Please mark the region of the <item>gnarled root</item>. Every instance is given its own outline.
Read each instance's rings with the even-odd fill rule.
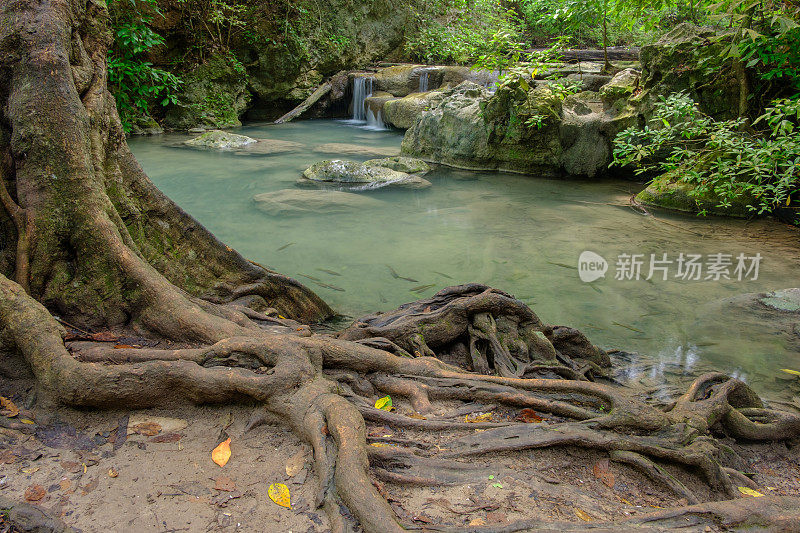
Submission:
[[[517,378],[521,353],[555,353],[558,361],[575,362],[574,357],[560,352],[557,337],[507,294],[473,285],[445,289],[431,299],[406,306],[410,317],[396,311],[377,332],[381,337],[353,340],[353,327],[338,337],[314,335],[290,321],[234,326],[236,334],[209,344],[172,350],[123,348],[115,349],[84,342],[71,344],[72,354],[64,348],[62,327],[16,283],[0,277],[0,320],[4,333],[25,356],[42,387],[66,404],[98,406],[149,406],[169,398],[202,403],[255,399],[287,422],[313,448],[318,485],[317,505],[328,510],[334,530],[347,527],[339,505],[345,505],[367,531],[401,531],[403,523],[372,482],[372,477],[398,485],[423,486],[464,484],[485,474],[481,468],[460,462],[463,458],[567,446],[608,452],[612,460],[631,466],[693,504],[704,499],[663,466],[680,465],[706,483],[712,499],[733,499],[742,481],[743,460],[711,435],[723,431],[733,438],[760,439],[799,437],[800,421],[795,415],[768,410],[743,382],[718,374],[703,375],[664,413],[624,389],[584,379]],[[388,331],[389,323],[414,324],[434,300],[440,312],[438,320],[424,315],[427,352],[447,348],[447,342],[433,339],[465,339],[478,328],[495,356],[505,349],[505,363],[492,362],[497,375],[474,374],[430,356],[408,358],[408,351],[420,352],[419,330]],[[472,421],[468,416],[476,408],[453,411],[452,402],[478,402],[509,413],[524,407],[550,417],[540,424],[521,423],[512,417]],[[365,421],[417,432],[437,432],[435,442],[408,437],[368,436]],[[372,402],[384,393],[409,404],[415,416],[374,409]],[[515,328],[514,352],[500,341],[501,324],[505,334]],[[463,317],[460,332],[452,326],[457,316]],[[430,331],[446,331],[448,335],[430,336]],[[581,338],[568,330],[569,339]]]

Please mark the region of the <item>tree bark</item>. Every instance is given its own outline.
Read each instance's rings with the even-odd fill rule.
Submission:
[[[79,325],[102,327],[134,323],[145,329],[158,332],[166,325],[146,309],[151,305],[191,313],[203,306],[199,298],[222,303],[255,294],[263,308],[270,307],[287,316],[310,322],[331,315],[331,309],[311,291],[294,280],[250,263],[217,239],[158,190],[146,176],[127,147],[112,95],[106,89],[106,53],[110,38],[106,5],[100,0],[85,2],[74,0],[34,1],[11,0],[3,3],[0,48],[3,75],[0,90],[3,100],[0,146],[6,217],[14,221],[15,233],[5,223],[5,247],[1,250],[3,270],[53,311]]]

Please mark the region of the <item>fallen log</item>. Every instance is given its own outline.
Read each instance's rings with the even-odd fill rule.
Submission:
[[[280,124],[288,122],[301,115],[322,98],[330,92],[332,87],[330,82],[326,82],[321,85],[305,100],[299,105],[275,121],[274,124]]]
[[[604,61],[604,49],[564,49],[556,52],[556,56],[562,60],[567,62],[590,61]],[[608,55],[608,59],[612,61],[639,60],[639,48],[611,47],[607,49]],[[541,51],[541,49],[535,49],[534,51]]]

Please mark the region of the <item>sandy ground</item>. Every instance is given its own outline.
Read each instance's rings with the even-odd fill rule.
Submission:
[[[262,425],[244,434],[244,429],[256,406],[186,407],[132,412],[34,408],[28,413],[41,426],[34,436],[0,429],[0,495],[19,502],[36,495],[38,485],[45,493],[33,503],[62,518],[67,524],[86,532],[158,531],[163,532],[241,531],[328,532],[327,516],[313,505],[315,485],[309,449],[289,431],[277,425]],[[504,523],[525,519],[562,520],[581,522],[622,519],[661,508],[686,504],[672,493],[626,466],[605,462],[607,454],[574,448],[564,448],[497,455],[464,461],[463,483],[441,487],[412,487],[395,483],[376,472],[375,483],[402,519],[424,528],[428,523],[459,527]],[[767,494],[800,495],[800,448],[779,443],[735,447],[751,464],[751,474]],[[369,425],[370,442],[382,446],[413,441],[418,449],[430,449],[469,430],[441,435]],[[286,483],[291,493],[291,510],[275,505],[266,494],[269,484]],[[228,435],[231,439],[232,458],[222,468],[211,461],[211,450]],[[0,380],[0,395],[9,396],[24,405],[24,393],[16,383]],[[669,467],[675,476],[691,480],[679,467]],[[689,486],[703,496],[705,487],[696,481]],[[398,413],[411,409],[398,401]],[[495,412],[495,416],[514,416],[514,412]],[[442,410],[455,409],[457,405],[441,405]]]

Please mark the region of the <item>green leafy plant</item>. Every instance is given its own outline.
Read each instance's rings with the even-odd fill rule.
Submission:
[[[763,127],[761,131],[743,130],[746,118],[718,122],[702,113],[692,99],[684,93],[677,93],[664,98],[656,105],[655,112],[649,124],[643,129],[630,128],[620,133],[615,139],[614,164],[635,166],[637,173],[651,172],[666,173],[674,180],[691,185],[689,194],[697,199],[715,198],[719,207],[729,207],[735,203],[746,203],[749,210],[759,214],[769,213],[779,207],[789,205],[800,195],[800,136],[797,132],[800,121],[800,99],[776,99],[752,125]]]
[[[149,26],[153,15],[160,15],[155,0],[111,0],[113,17],[114,45],[109,52],[108,63],[109,88],[115,97],[122,124],[126,131],[130,131],[136,118],[149,115],[150,105],[166,106],[177,101],[177,92],[181,83],[179,78],[166,70],[156,67],[144,58],[149,51],[164,44],[164,39]]]

